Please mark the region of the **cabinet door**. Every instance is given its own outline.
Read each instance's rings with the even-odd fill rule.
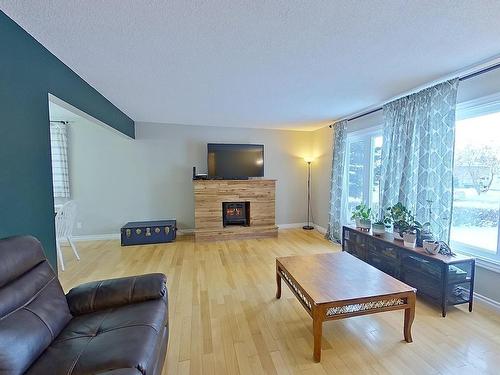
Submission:
[[[367,263],[368,263],[382,271],[396,278],[399,278],[399,264],[396,259],[388,257],[384,255],[378,251],[374,251],[370,249],[367,253]]]
[[[362,260],[366,260],[366,247],[367,241],[365,236],[353,230],[346,228],[344,234],[344,250],[356,257]]]
[[[401,280],[417,289],[417,293],[422,294],[437,301],[441,298],[443,286],[443,265],[438,262],[432,262],[418,256],[412,255],[403,255],[401,261]]]

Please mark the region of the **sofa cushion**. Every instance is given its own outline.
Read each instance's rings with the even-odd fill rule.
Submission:
[[[44,257],[41,245],[34,237],[13,237],[0,241],[0,375],[6,374],[13,375],[22,374],[50,344],[60,333],[72,317],[69,310],[64,293],[52,269]]]
[[[147,375],[153,373],[158,358],[154,355],[161,343],[168,325],[166,299],[158,299],[95,312],[78,316],[71,321],[28,371],[27,374],[82,375],[106,373],[114,374],[129,373],[133,374],[135,370]]]

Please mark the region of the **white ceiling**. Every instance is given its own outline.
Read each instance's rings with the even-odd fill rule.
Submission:
[[[297,0],[251,1],[224,0],[198,1],[179,0],[159,1],[118,0],[94,1],[41,0],[24,1],[0,0],[0,8],[59,58],[135,121],[202,125],[247,127],[312,129],[386,100],[398,94],[500,53],[500,1],[496,0],[380,0],[364,1],[344,0],[301,1]]]

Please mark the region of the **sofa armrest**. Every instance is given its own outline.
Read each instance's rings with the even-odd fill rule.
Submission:
[[[73,315],[79,315],[89,313],[94,311],[117,307],[140,302],[157,299],[166,298],[167,294],[166,283],[166,275],[159,273],[97,281],[80,285],[70,290],[66,296],[70,310]]]

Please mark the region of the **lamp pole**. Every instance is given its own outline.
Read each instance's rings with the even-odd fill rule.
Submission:
[[[311,161],[307,159],[308,171],[307,190],[307,225],[303,226],[304,231],[305,230],[312,230],[315,228],[314,227],[310,225],[310,203],[311,193],[310,189],[311,175]]]

